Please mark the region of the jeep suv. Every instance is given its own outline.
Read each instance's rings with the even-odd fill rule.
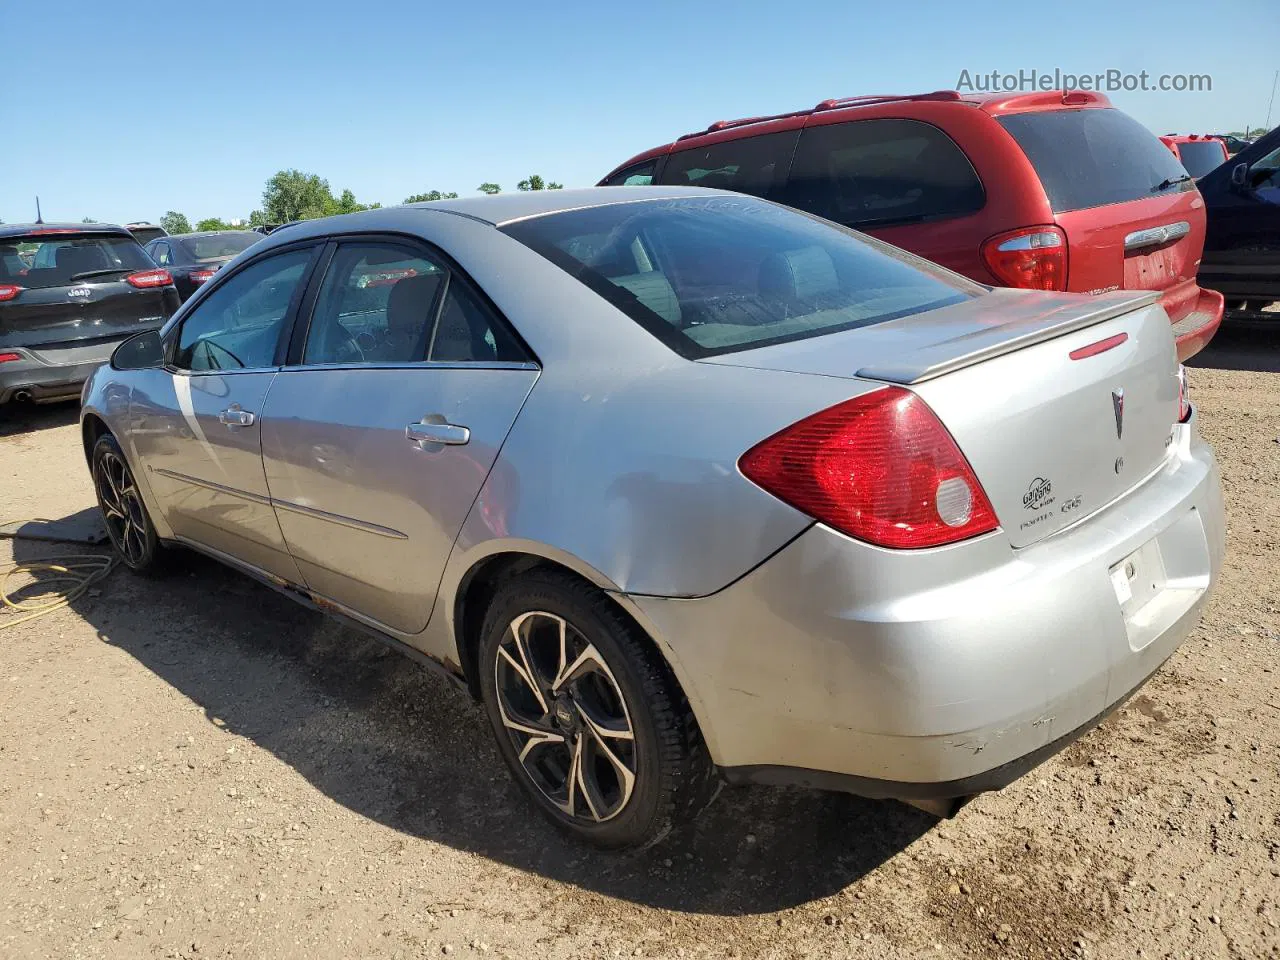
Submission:
[[[1119,289],[1156,290],[1174,328],[1180,359],[1202,350],[1222,322],[1223,296],[1197,286],[1196,275],[1205,239],[1206,213],[1194,181],[1159,139],[1099,94],[1078,91],[972,96],[940,91],[915,96],[872,96],[824,101],[813,108],[780,115],[719,122],[632,158],[603,179],[601,185],[649,183],[695,185],[733,190],[771,199],[873,235],[989,285],[1095,293]]]

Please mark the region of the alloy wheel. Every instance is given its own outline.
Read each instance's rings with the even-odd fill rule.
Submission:
[[[109,450],[98,457],[94,473],[94,479],[105,524],[113,544],[129,566],[136,567],[145,561],[148,544],[148,519],[135,482],[128,466],[120,456]]]
[[[623,693],[609,666],[594,645],[561,616],[534,610],[513,619],[497,648],[494,671],[499,715],[517,754],[518,762],[542,795],[564,815],[587,824],[608,821],[623,811],[634,792],[638,770],[634,728]]]

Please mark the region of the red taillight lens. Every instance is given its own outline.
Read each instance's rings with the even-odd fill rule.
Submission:
[[[194,270],[190,271],[189,276],[192,282],[198,285],[207,281],[213,277],[216,271],[211,269],[203,269],[199,270]]]
[[[982,247],[982,257],[988,268],[1001,285],[1018,288],[1063,291],[1067,288],[1068,247],[1065,232],[1056,226],[1026,228],[998,235],[986,241]]]
[[[1177,423],[1183,423],[1190,419],[1192,410],[1189,398],[1189,388],[1186,367],[1179,363],[1177,372],[1178,384],[1178,400]]]
[[[742,474],[775,496],[829,526],[857,538],[889,548],[922,548],[956,542],[996,529],[999,523],[983,488],[950,434],[923,400],[907,390],[890,386],[847,401],[799,421],[753,447],[738,461]]]
[[[14,353],[0,353],[0,363],[16,361],[23,359],[21,355]]]
[[[156,269],[133,273],[125,278],[127,282],[138,288],[155,288],[169,285],[173,283],[172,277],[168,271],[163,269]]]
[[[21,293],[24,288],[18,285],[6,284],[0,284],[0,302],[9,301],[15,299]]]

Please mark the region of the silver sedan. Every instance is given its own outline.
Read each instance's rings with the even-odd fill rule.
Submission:
[[[535,805],[571,834],[608,848],[652,843],[709,802],[721,782],[795,783],[909,801],[946,815],[963,797],[1005,785],[1100,720],[1158,669],[1193,627],[1222,565],[1224,515],[1215,458],[1199,435],[1166,317],[1151,294],[1076,295],[987,288],[857,233],[754,198],[693,189],[607,188],[445,201],[294,224],[240,254],[158,332],[129,340],[84,389],[83,442],[107,528],[124,563],[137,572],[160,568],[175,545],[207,553],[448,672],[482,701],[506,762]]]

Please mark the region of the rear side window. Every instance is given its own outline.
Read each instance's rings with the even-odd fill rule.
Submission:
[[[798,136],[797,130],[726,141],[672,153],[668,159],[659,182],[666,185],[695,186],[728,190],[767,198],[776,184],[780,183],[790,163]]]
[[[1177,145],[1183,167],[1193,177],[1200,178],[1225,162],[1226,158],[1223,146],[1217,142],[1184,142]]]
[[[984,207],[985,193],[976,172],[962,150],[939,128],[915,120],[886,119],[857,121],[806,128],[801,136],[782,202],[853,228],[924,221],[967,215]]]
[[[38,289],[69,285],[80,282],[104,282],[116,280],[130,273],[154,269],[154,264],[132,236],[102,234],[81,234],[80,233],[36,234],[6,238],[4,244],[32,264],[22,276],[12,276],[13,260],[7,256],[0,261],[0,282],[14,282],[27,289]]]
[[[657,157],[624,169],[605,180],[603,186],[620,186],[648,185],[652,183],[657,163]]]
[[[1193,182],[1174,183],[1188,175],[1177,159],[1157,137],[1128,115],[1113,109],[1084,109],[1035,112],[999,117],[998,122],[1013,136],[1036,170],[1054,211],[1059,213],[1148,198],[1169,190],[1193,190]]]
[[[699,358],[875,324],[955,303],[984,293],[986,289],[894,248],[786,208],[751,198],[709,196],[613,204],[527,219],[500,228],[570,273],[685,358]]]

